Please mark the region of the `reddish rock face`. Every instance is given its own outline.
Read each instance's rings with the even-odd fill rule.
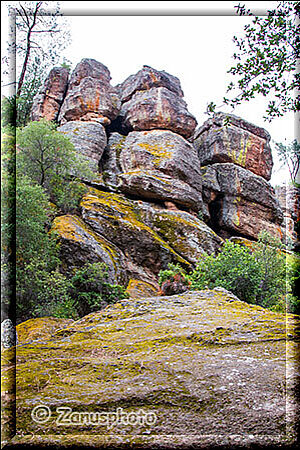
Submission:
[[[207,206],[208,212],[210,216],[211,224],[218,233],[226,238],[232,235],[240,235],[252,238],[257,239],[260,231],[265,230],[278,237],[282,238],[281,226],[283,218],[283,214],[272,187],[266,180],[239,166],[229,163],[217,163],[202,168],[203,198],[204,202]]]
[[[118,89],[120,98],[122,102],[126,102],[131,99],[134,94],[138,91],[143,91],[151,89],[153,87],[164,87],[173,92],[180,97],[183,97],[183,92],[181,88],[180,82],[178,78],[163,71],[159,71],[154,69],[149,66],[144,65],[142,69],[135,74],[130,76],[122,83],[115,87]]]
[[[130,130],[138,131],[142,130],[165,129],[170,130],[181,135],[187,139],[193,134],[197,124],[196,119],[188,112],[186,103],[181,97],[164,87],[152,87],[151,89],[143,91],[137,91],[128,102],[123,103],[120,114],[125,125]]]
[[[274,215],[274,211],[259,204],[250,202],[240,197],[236,197],[224,196],[220,203],[219,213],[215,217],[216,223],[220,230],[220,235],[227,237],[234,235],[241,235],[251,238],[258,239],[259,233],[262,231],[267,231],[272,235],[282,240],[284,237],[280,222]]]
[[[31,114],[31,120],[35,121],[44,118],[50,121],[52,120],[56,120],[67,89],[69,74],[68,69],[61,67],[54,67],[50,72],[42,88],[39,93],[35,97],[33,103]]]
[[[207,121],[195,132],[194,139],[194,145],[199,154],[200,160],[202,165],[211,164],[219,162],[230,162],[239,165],[264,178],[270,181],[273,164],[272,156],[270,146],[270,136],[267,131],[233,115],[222,113],[218,113],[212,118]]]
[[[110,74],[108,69],[101,63],[92,59],[83,59],[76,67],[71,76],[67,94],[62,106],[59,116],[59,121],[63,124],[68,121],[99,119],[99,121],[105,125],[109,124],[111,120],[116,118],[120,109],[120,101],[116,89],[110,85]]]

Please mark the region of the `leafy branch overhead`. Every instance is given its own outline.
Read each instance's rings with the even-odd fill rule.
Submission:
[[[239,5],[235,7],[238,14],[242,16],[249,15],[254,17],[251,24],[244,25],[244,36],[239,38],[235,35],[233,39],[238,51],[233,56],[236,63],[229,69],[228,73],[232,74],[236,81],[230,82],[227,91],[229,96],[224,98],[224,103],[234,108],[243,102],[255,98],[257,94],[270,97],[264,118],[270,121],[276,117],[282,116],[288,112],[300,110],[299,88],[300,84],[300,74],[296,72],[297,64],[299,60],[299,51],[300,47],[299,32],[300,2],[278,2],[277,8],[268,12],[268,17],[261,17],[255,16],[243,6]]]

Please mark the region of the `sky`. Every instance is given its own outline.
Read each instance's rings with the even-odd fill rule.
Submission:
[[[148,65],[158,70],[163,70],[179,78],[189,110],[201,125],[208,117],[205,113],[208,104],[212,101],[218,105],[220,111],[230,112],[268,130],[275,142],[291,142],[295,137],[295,122],[292,113],[270,123],[263,120],[267,99],[263,97],[245,103],[233,110],[222,105],[228,84],[232,79],[227,72],[234,63],[232,56],[237,49],[232,40],[234,35],[242,37],[244,25],[252,20],[248,17],[240,17],[235,14],[234,6],[240,3],[231,1],[215,2],[196,1],[188,2],[129,2],[67,1],[60,2],[62,11],[68,19],[71,29],[72,41],[63,54],[72,64],[72,69],[83,58],[93,58],[106,65],[110,71],[112,79],[111,84],[116,85],[141,69],[143,65]],[[271,183],[275,185],[284,183],[289,178],[286,169],[279,170],[280,165],[273,150],[274,165]],[[278,2],[255,2],[246,2],[246,7],[258,14],[263,14],[266,10],[274,8]],[[274,142],[271,147],[275,149]]]

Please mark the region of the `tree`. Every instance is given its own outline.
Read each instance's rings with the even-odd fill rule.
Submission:
[[[288,168],[291,180],[294,185],[298,179],[298,175],[300,164],[300,145],[295,138],[293,142],[288,145],[284,145],[283,143],[276,143],[276,148],[280,161],[284,163]]]
[[[288,277],[291,271],[288,264],[286,255],[283,251],[283,247],[278,239],[264,231],[260,233],[258,241],[252,244],[251,248],[226,240],[217,256],[213,255],[204,254],[199,261],[194,271],[189,276],[191,283],[191,289],[195,290],[207,288],[211,289],[219,286],[229,290],[245,302],[257,304],[272,309],[284,310],[285,303],[292,292],[292,287]],[[295,298],[296,302],[299,306],[299,300]]]
[[[267,17],[254,17],[252,23],[244,26],[244,37],[238,39],[235,35],[233,39],[239,51],[232,56],[237,63],[227,71],[235,77],[239,77],[237,82],[230,82],[227,92],[232,94],[231,98],[224,98],[224,103],[234,107],[253,98],[258,94],[265,96],[272,95],[267,107],[265,119],[270,121],[276,117],[281,116],[290,111],[300,111],[299,91],[300,87],[300,75],[296,69],[299,62],[300,42],[299,35],[300,27],[299,23],[300,11],[300,2],[288,1],[278,2],[276,9],[269,11]],[[254,15],[239,4],[236,8],[239,15]]]
[[[9,68],[6,72],[11,78],[15,77],[16,79],[10,83],[16,86],[16,94],[14,98],[18,114],[17,119],[19,125],[25,125],[28,119],[33,99],[39,88],[49,67],[63,62],[62,52],[68,44],[70,40],[70,32],[66,19],[61,17],[59,2],[41,2],[13,2],[8,5],[9,15],[11,22],[11,27],[8,45],[7,53],[2,59],[3,67]]]
[[[56,130],[56,125],[46,120],[42,120],[37,122],[32,122],[22,129],[17,129],[17,171],[29,177],[34,183],[39,185],[47,191],[51,202],[55,203],[66,212],[76,207],[79,200],[87,188],[80,182],[91,180],[93,175],[88,166],[88,162],[76,152],[73,145],[68,138]]]

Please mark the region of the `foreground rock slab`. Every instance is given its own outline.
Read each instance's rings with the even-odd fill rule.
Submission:
[[[296,339],[299,332],[299,320],[297,316],[274,313],[254,305],[248,305],[223,289],[217,288],[211,291],[207,290],[166,297],[137,298],[125,300],[96,313],[91,314],[56,331],[47,338],[17,346],[17,400],[16,436],[10,445],[30,443],[32,445],[51,444],[62,447],[87,443],[95,447],[114,444],[137,445],[141,448],[178,447],[186,444],[204,448],[217,445],[242,444],[246,446],[255,444],[282,445],[295,442],[293,409],[296,405],[292,389],[298,371],[294,364],[297,346]],[[78,422],[79,412],[84,412],[86,419],[93,412],[102,412],[102,422]],[[60,424],[58,407],[70,409],[73,419],[69,424]],[[142,412],[152,418],[148,422],[131,424],[124,419]],[[123,420],[103,422],[108,413],[116,412],[122,410]],[[6,350],[4,370],[8,374],[10,350]],[[38,405],[43,405],[47,415],[35,416]]]

